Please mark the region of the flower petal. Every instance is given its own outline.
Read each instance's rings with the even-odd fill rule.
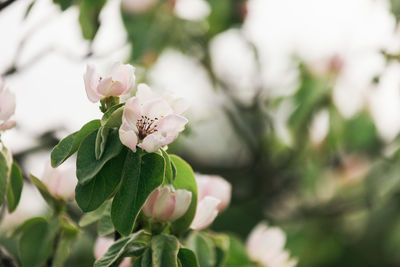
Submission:
[[[137,136],[134,130],[127,125],[128,124],[123,123],[120,128],[119,131],[119,136],[121,143],[128,147],[129,148],[134,152],[136,152],[136,147],[138,140]]]
[[[94,103],[100,100],[101,96],[97,93],[97,88],[100,78],[99,74],[96,71],[93,65],[88,64],[86,69],[86,73],[84,75],[85,90],[89,100]]]
[[[122,83],[121,84],[123,89],[118,95],[131,93],[130,92],[133,90],[135,82],[135,77],[134,73],[135,69],[132,65],[128,64],[123,64],[119,62],[116,62],[112,68],[111,75],[112,79],[116,82]]]
[[[106,78],[101,79],[98,85],[97,90],[98,94],[104,97],[112,96],[111,91],[113,83],[113,82],[111,77],[108,77]]]
[[[9,120],[7,121],[6,121],[1,124],[0,125],[0,131],[4,131],[12,128],[15,127],[16,123],[17,122],[13,120]]]
[[[161,221],[167,221],[173,213],[173,212],[175,208],[176,199],[171,187],[167,186],[165,186],[158,189],[160,190],[155,204],[153,209],[152,216],[153,219]]]
[[[151,100],[153,100],[158,97],[153,93],[153,92],[149,86],[146,84],[142,83],[138,85],[138,87],[137,91],[136,96],[142,103],[147,102]]]
[[[159,134],[155,133],[147,136],[143,139],[142,143],[139,143],[138,146],[146,151],[150,153],[155,152],[162,146],[164,139]]]
[[[194,219],[192,222],[191,227],[192,229],[199,230],[203,229],[209,226],[214,220],[218,214],[218,210],[217,208],[221,201],[213,197],[208,196],[203,199],[199,201]]]
[[[169,104],[172,108],[174,112],[175,113],[179,115],[185,112],[189,107],[189,102],[185,99],[180,97],[176,97],[176,96],[170,93],[163,95],[163,99],[165,99]]]
[[[15,100],[15,95],[12,93],[7,89],[6,89],[2,91],[0,95],[0,120],[6,121],[14,114],[16,105]]]
[[[207,196],[211,196],[216,198],[220,200],[221,202],[218,207],[218,211],[223,211],[230,203],[232,187],[231,184],[221,177],[214,175],[207,175],[195,174],[198,191],[198,195],[200,200]]]
[[[180,189],[175,191],[176,201],[175,208],[172,215],[170,216],[169,221],[173,222],[183,216],[187,211],[190,205],[192,197],[192,192],[186,190]]]
[[[146,216],[151,217],[152,217],[153,212],[154,208],[154,206],[158,197],[160,190],[159,188],[156,188],[150,195],[146,201],[143,207],[143,212]]]
[[[145,115],[150,118],[153,119],[158,118],[156,119],[161,119],[172,113],[172,109],[165,100],[164,100],[160,98],[159,99],[155,99],[147,102],[143,105],[143,115]]]

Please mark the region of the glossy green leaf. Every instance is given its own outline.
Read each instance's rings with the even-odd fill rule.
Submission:
[[[133,229],[135,221],[146,199],[153,190],[162,184],[164,169],[164,159],[159,154],[153,153],[149,153],[141,156],[141,149],[134,153],[129,149],[123,170],[123,176],[120,188],[115,196],[112,204],[111,215],[113,223],[118,232],[124,235],[129,235]]]
[[[78,183],[75,192],[75,198],[79,206],[84,212],[88,212],[96,210],[105,201],[112,196],[121,181],[123,168],[124,164],[124,160],[126,155],[126,149],[123,149],[121,153],[116,157],[107,162],[99,173],[88,183],[83,185]]]
[[[79,226],[81,227],[85,227],[98,221],[99,221],[107,210],[107,209],[111,207],[111,201],[105,201],[100,207],[95,210],[91,212],[85,213],[81,218],[79,222]]]
[[[194,251],[197,256],[199,262],[199,266],[202,267],[214,267],[217,261],[216,258],[216,252],[214,244],[212,240],[208,237],[200,232],[192,232],[187,241],[187,247]]]
[[[178,257],[180,261],[182,267],[199,267],[199,265],[197,257],[195,253],[191,250],[187,248],[180,248],[179,250]]]
[[[0,205],[2,204],[5,198],[7,192],[8,182],[9,171],[8,164],[6,158],[3,154],[4,153],[0,153]]]
[[[13,162],[11,171],[7,194],[7,201],[8,209],[9,213],[12,213],[16,208],[19,202],[21,195],[21,194],[23,187],[23,177],[21,171],[21,170],[18,165],[14,162]]]
[[[94,262],[94,267],[101,267],[114,266],[114,264],[118,262],[124,255],[129,246],[136,245],[139,247],[143,247],[144,245],[143,241],[144,233],[143,231],[139,231],[139,232],[132,234],[129,236],[120,238],[120,239],[113,243],[104,256]]]
[[[114,127],[118,127],[119,128],[122,123],[122,117],[124,108],[124,104],[119,104],[110,108],[103,116],[101,120],[101,124],[105,127],[114,128]]]
[[[152,259],[152,267],[178,267],[177,259],[179,248],[179,241],[174,236],[165,234],[159,234],[161,235],[154,236],[151,241]]]
[[[173,185],[176,189],[184,189],[192,192],[192,200],[188,210],[185,215],[176,221],[172,224],[172,228],[173,232],[179,234],[183,234],[189,228],[192,221],[195,215],[196,210],[197,206],[197,187],[196,182],[193,171],[189,164],[179,157],[175,155],[170,155],[170,158],[174,165],[176,170],[176,176]]]
[[[51,164],[54,168],[60,165],[73,154],[77,151],[82,141],[91,133],[97,129],[101,126],[100,120],[93,120],[84,125],[78,132],[73,133],[60,141],[58,145],[54,147],[51,153]]]
[[[167,152],[162,149],[160,149],[162,153],[162,155],[165,161],[165,170],[164,179],[164,183],[168,184],[172,184],[173,180],[173,172],[171,163],[170,158]]]
[[[132,267],[146,267],[153,266],[152,263],[152,256],[151,249],[149,248],[147,248],[140,257],[135,260]]]
[[[93,132],[86,137],[81,144],[78,150],[77,161],[77,169],[76,173],[80,184],[85,184],[92,180],[94,176],[98,173],[109,160],[117,156],[121,151],[123,147],[119,139],[118,130],[112,130],[109,134],[105,148],[102,156],[98,161],[96,158],[95,151],[96,139],[98,131]]]
[[[95,156],[96,160],[100,160],[103,154],[107,143],[107,139],[109,134],[112,128],[102,127],[97,131],[95,146]]]
[[[43,218],[37,218],[37,219],[24,228],[21,237],[19,241],[19,254],[22,267],[42,267],[50,256],[52,254],[53,248],[54,239],[59,226],[58,221],[54,220],[48,221]]]
[[[107,0],[81,0],[79,8],[79,21],[81,28],[83,37],[88,40],[93,40],[97,32],[100,25],[99,15],[106,1]]]

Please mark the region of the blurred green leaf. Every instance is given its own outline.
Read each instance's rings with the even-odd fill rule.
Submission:
[[[213,267],[216,265],[217,261],[217,257],[214,243],[211,239],[201,232],[193,231],[189,236],[186,242],[186,244],[188,248],[194,251],[197,256],[199,262],[199,266],[202,267]]]
[[[8,184],[9,170],[7,160],[3,153],[0,153],[0,205],[2,204],[4,200],[7,193]]]
[[[107,0],[80,0],[79,11],[79,21],[83,37],[88,40],[93,40],[100,26],[99,15],[103,7]]]
[[[199,265],[197,257],[195,253],[191,250],[187,248],[180,248],[179,250],[178,257],[181,263],[182,267],[199,267]]]
[[[16,208],[17,207],[20,200],[21,194],[23,187],[23,179],[22,175],[21,170],[18,165],[14,162],[13,161],[12,166],[11,173],[9,177],[10,179],[7,192],[7,201],[8,209],[9,213],[12,213]]]

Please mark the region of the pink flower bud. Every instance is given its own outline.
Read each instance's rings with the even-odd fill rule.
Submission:
[[[218,211],[222,211],[226,209],[230,202],[231,198],[231,194],[232,188],[231,184],[221,177],[216,175],[207,175],[195,174],[196,179],[198,191],[198,198],[200,202],[203,199],[208,196],[210,196],[220,200],[218,207]]]
[[[114,64],[111,73],[111,75],[106,77],[101,77],[96,71],[93,65],[87,65],[87,69],[84,78],[86,92],[88,97],[90,101],[94,102],[94,103],[105,97],[127,95],[133,90],[135,82],[134,67],[128,64],[122,64],[118,62]]]
[[[76,183],[77,185],[77,179],[75,173],[75,168],[71,165],[69,166],[65,164],[59,167],[55,168],[51,167],[50,163],[46,164],[42,177],[42,181],[47,187],[49,191],[54,197],[61,198],[67,200],[71,200],[74,198]]]
[[[210,196],[206,196],[201,200],[198,203],[195,216],[190,226],[192,229],[199,230],[203,229],[209,226],[214,220],[218,214],[218,206],[220,205],[221,201],[218,199],[214,197]]]
[[[110,238],[104,237],[98,237],[95,243],[94,250],[94,255],[96,260],[100,258],[104,255],[114,242],[114,240]],[[132,265],[131,260],[130,258],[124,258],[120,264],[119,263],[119,267],[129,267]]]
[[[12,93],[6,88],[5,87],[3,82],[0,77],[0,131],[3,131],[11,128],[15,126],[15,121],[10,120],[11,116],[14,114],[15,110],[16,103],[15,102],[15,95]]]
[[[268,227],[266,223],[261,223],[253,229],[248,238],[246,245],[248,254],[250,258],[262,264],[262,266],[271,267],[294,267],[297,263],[297,259],[291,259],[288,250],[287,252],[284,248],[286,240],[286,235],[280,228],[276,227]]]
[[[154,220],[162,222],[169,221],[173,222],[181,217],[185,214],[189,207],[191,202],[192,194],[190,191],[180,189],[176,190],[171,186],[163,186],[154,190],[150,195],[146,201],[143,207],[143,211],[146,216],[150,217]]]

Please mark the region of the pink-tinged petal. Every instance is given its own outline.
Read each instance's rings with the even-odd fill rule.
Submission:
[[[14,114],[16,105],[15,97],[16,96],[7,89],[5,89],[1,92],[0,97],[0,122],[1,120],[5,121],[7,120]]]
[[[131,267],[132,265],[132,263],[131,258],[127,257],[125,257],[121,262],[119,265],[119,267]]]
[[[203,229],[209,226],[214,220],[218,214],[218,210],[217,208],[221,201],[213,197],[208,196],[203,199],[199,201],[194,219],[193,220],[191,226],[192,229],[199,230]]]
[[[175,191],[176,201],[175,208],[172,214],[168,220],[172,222],[178,219],[184,215],[187,211],[190,205],[192,198],[192,193],[189,191],[181,189]]]
[[[136,147],[138,140],[138,138],[134,130],[127,125],[128,124],[123,123],[120,128],[119,131],[119,136],[121,143],[129,148],[134,152],[136,152]]]
[[[106,77],[108,78],[103,78],[99,83],[97,89],[98,94],[102,96],[103,97],[107,97],[113,95],[111,94],[111,90],[113,83],[112,78],[110,77]]]
[[[164,139],[159,135],[156,133],[148,135],[143,139],[142,143],[139,143],[138,146],[146,151],[150,153],[155,152],[162,146]]]
[[[166,137],[169,135],[174,136],[178,134],[180,132],[184,130],[184,128],[188,121],[187,119],[179,115],[174,114],[170,114],[165,117],[159,121],[158,126],[158,130],[161,134],[162,135]]]
[[[126,103],[124,108],[123,117],[123,122],[127,123],[131,128],[136,128],[136,124],[139,119],[141,119],[142,115],[142,107],[140,103],[138,98],[134,97],[131,97]]]
[[[179,115],[185,112],[189,107],[189,102],[185,99],[180,97],[176,97],[175,95],[168,93],[169,94],[165,94],[163,97],[169,104],[172,108],[174,113],[178,114]]]
[[[159,195],[160,189],[158,188],[156,188],[150,195],[146,201],[143,207],[143,212],[146,216],[151,217],[152,217],[154,208],[154,206]]]
[[[231,194],[232,188],[231,184],[221,177],[214,175],[204,175],[196,174],[196,181],[197,183],[199,200],[200,200],[207,196],[211,196],[216,198],[220,200],[221,202],[217,209],[222,212],[229,204],[231,199]]]
[[[9,120],[7,121],[3,122],[5,123],[0,124],[0,131],[4,131],[12,128],[15,127],[16,123],[17,122],[13,120]]]
[[[111,72],[111,76],[114,81],[122,84],[123,89],[121,93],[118,95],[125,94],[123,95],[128,94],[133,90],[135,82],[135,75],[134,73],[135,69],[132,65],[128,64],[122,64],[118,62],[114,64],[114,65]]]
[[[77,179],[75,173],[76,172],[74,166],[70,165],[64,165],[56,168],[52,168],[49,161],[45,167],[43,174],[41,177],[43,182],[47,187],[50,193],[55,197],[67,200],[71,200],[74,198],[76,183],[77,185]]]
[[[111,87],[109,88],[108,95],[105,96],[119,96],[123,94],[126,89],[126,88],[121,82],[117,81],[113,81]]]
[[[161,119],[172,113],[172,109],[171,108],[165,100],[160,99],[156,99],[145,103],[143,106],[143,115],[144,115],[152,119],[156,118],[160,120]]]
[[[94,253],[95,259],[98,259],[105,255],[105,254],[109,248],[114,243],[113,239],[105,237],[98,237],[95,243],[94,248]]]
[[[172,188],[169,186],[164,186],[159,189],[160,191],[158,197],[154,206],[152,217],[153,219],[164,222],[168,220],[173,213],[175,206],[176,200],[175,195]]]
[[[143,83],[142,83],[138,85],[138,90],[137,88],[136,96],[141,102],[142,103],[147,102],[151,100],[153,100],[158,97],[153,93],[153,92],[149,86]]]
[[[86,73],[84,75],[84,82],[87,96],[90,101],[95,103],[95,102],[99,101],[101,97],[98,93],[97,91],[97,87],[99,83],[100,77],[93,66],[88,64],[86,69]]]

